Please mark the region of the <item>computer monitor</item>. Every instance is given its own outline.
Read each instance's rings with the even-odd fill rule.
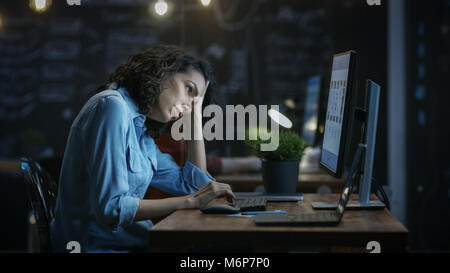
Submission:
[[[335,54],[333,58],[332,69],[327,107],[325,118],[325,125],[320,162],[334,177],[341,177],[344,168],[345,160],[345,152],[350,143],[347,136],[352,130],[352,126],[354,115],[354,108],[356,97],[356,53],[353,51],[349,51]]]
[[[315,75],[308,78],[306,90],[306,97],[304,111],[302,127],[302,137],[307,145],[311,146],[315,146],[317,144],[319,132],[319,115],[321,92],[321,75]]]
[[[363,176],[356,176],[359,180],[359,201],[352,201],[347,204],[347,208],[364,209],[378,209],[386,207],[383,202],[370,200],[370,192],[374,159],[380,92],[380,86],[371,80],[366,81],[364,93],[359,94],[356,85],[356,53],[353,51],[346,52],[334,55],[326,115],[325,129],[324,133],[320,163],[324,166],[336,177],[340,177],[344,170],[352,170],[347,174],[347,178],[353,179],[354,174],[359,173],[350,166],[353,162],[362,162],[358,169]],[[313,208],[324,209],[336,208],[336,202],[313,202]],[[361,128],[354,128],[362,130],[362,138],[352,132],[357,120],[361,123]],[[356,106],[356,100],[358,95],[364,99],[364,106],[361,108]],[[362,149],[362,153],[353,153],[353,151],[358,145],[358,150]]]

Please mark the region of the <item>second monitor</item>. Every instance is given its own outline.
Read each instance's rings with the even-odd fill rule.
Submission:
[[[351,145],[356,142],[364,148],[362,155],[362,162],[360,170],[362,174],[359,187],[359,201],[348,202],[348,208],[366,209],[379,209],[385,207],[384,203],[376,200],[370,200],[370,194],[375,147],[380,93],[380,86],[372,81],[367,79],[364,96],[365,100],[365,105],[363,109],[356,106],[356,99],[358,95],[356,83],[356,53],[353,51],[346,52],[334,55],[332,69],[324,134],[320,163],[329,170],[333,176],[340,177],[350,166],[348,165],[349,159],[353,158],[352,149]],[[320,209],[329,209],[336,208],[337,202],[313,202],[313,208]],[[356,119],[362,123],[363,134],[362,139],[355,139],[356,135],[352,134]]]

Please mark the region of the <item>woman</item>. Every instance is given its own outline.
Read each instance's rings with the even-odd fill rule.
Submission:
[[[82,252],[123,252],[145,250],[149,242],[149,231],[152,226],[151,219],[166,215],[178,209],[190,209],[201,208],[216,197],[226,196],[230,200],[234,195],[228,185],[216,182],[206,170],[205,150],[203,140],[188,140],[189,155],[184,167],[180,168],[170,155],[161,153],[155,144],[151,134],[161,132],[161,124],[168,124],[185,115],[193,120],[193,130],[202,133],[201,116],[201,105],[206,92],[213,87],[208,83],[213,80],[209,66],[206,62],[196,59],[178,47],[161,44],[130,57],[127,63],[120,66],[111,75],[107,84],[100,87],[97,94],[89,99],[73,122],[68,138],[61,171],[55,216],[51,224],[51,232],[54,251],[67,251],[69,242],[74,241],[80,246]],[[142,200],[149,185],[180,197],[155,200]]]

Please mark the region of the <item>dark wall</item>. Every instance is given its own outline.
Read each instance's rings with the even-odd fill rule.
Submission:
[[[303,107],[306,81],[309,76],[320,74],[324,76],[325,90],[328,86],[332,54],[352,49],[359,53],[360,70],[358,71],[360,84],[368,77],[386,87],[386,6],[369,6],[363,1],[215,1],[216,5],[206,8],[193,1],[173,1],[176,7],[169,16],[161,19],[149,14],[146,1],[134,1],[130,5],[116,4],[120,1],[82,1],[79,7],[69,6],[63,1],[58,1],[45,13],[39,15],[20,2],[3,2],[0,7],[5,18],[0,37],[0,79],[0,126],[7,129],[0,132],[0,157],[15,157],[26,154],[36,157],[60,156],[64,153],[65,142],[72,121],[84,103],[93,93],[94,88],[104,81],[109,73],[132,53],[158,43],[171,43],[181,45],[209,60],[215,69],[218,81],[217,95],[220,105],[231,104],[279,104],[284,111],[284,99],[294,98],[299,110],[290,117],[294,120],[294,129],[299,131]],[[376,169],[380,180],[385,182],[385,97],[382,93]],[[248,152],[240,141],[219,141],[208,143],[208,151],[220,155],[244,155]]]
[[[415,251],[448,251],[450,246],[450,163],[449,150],[450,128],[448,120],[450,113],[449,77],[450,73],[450,3],[446,1],[433,1],[433,3],[421,1],[407,1],[407,12],[407,79],[406,99],[407,111],[407,140],[406,145],[407,157],[407,185],[406,189],[407,203],[407,220],[410,233],[410,241],[411,249]]]

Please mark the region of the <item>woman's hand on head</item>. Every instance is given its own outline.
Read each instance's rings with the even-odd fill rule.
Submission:
[[[202,112],[202,108],[204,97],[204,96],[200,97],[194,97],[192,101],[191,110],[191,115],[196,114],[200,116],[201,118]]]
[[[209,81],[207,81],[206,83],[205,90],[200,94],[202,95],[196,96],[194,97],[192,103],[192,109],[191,113],[192,115],[197,114],[201,119],[202,113],[202,107],[206,91],[209,85]]]
[[[216,182],[210,181],[210,182],[194,194],[189,195],[190,203],[192,204],[191,208],[202,208],[208,204],[211,201],[216,198],[225,197],[229,201],[227,202],[231,202],[235,196],[231,189],[231,187],[227,184]]]

